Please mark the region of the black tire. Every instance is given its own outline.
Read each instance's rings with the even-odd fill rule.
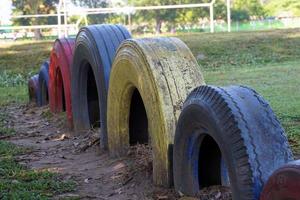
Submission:
[[[285,133],[268,103],[258,94],[252,89],[242,86],[217,87],[209,86],[202,86],[195,89],[188,97],[185,103],[177,125],[174,144],[174,179],[175,189],[183,194],[195,196],[201,188],[213,185],[222,185],[221,158],[225,159],[225,168],[227,168],[229,177],[233,200],[258,199],[264,184],[272,173],[276,169],[289,161],[293,158]]]
[[[76,132],[89,129],[92,125],[99,125],[101,129],[100,133],[101,145],[102,148],[107,149],[107,134],[106,121],[107,99],[107,94],[112,63],[114,59],[116,51],[122,42],[131,36],[124,26],[117,25],[91,25],[80,29],[79,33],[77,34],[73,60],[71,71],[71,90],[74,128]]]
[[[39,82],[38,86],[39,90],[38,101],[38,106],[43,106],[48,104],[49,100],[48,86],[49,80],[49,62],[47,59],[42,65],[39,72],[38,82]]]

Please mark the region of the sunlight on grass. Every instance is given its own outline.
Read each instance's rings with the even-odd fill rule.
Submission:
[[[23,103],[27,101],[28,101],[28,92],[27,85],[19,85],[21,86],[13,87],[0,87],[0,105],[4,105],[12,102]]]
[[[299,29],[291,29],[289,30],[282,30],[254,32],[226,33],[220,33],[212,34],[204,33],[179,35],[179,38],[183,40],[191,49],[198,61],[201,67],[206,68],[217,68],[230,65],[240,67],[246,65],[252,67],[259,64],[274,63],[299,60],[300,58],[300,40]]]
[[[19,164],[15,160],[15,156],[29,150],[22,148],[18,147],[13,144],[6,141],[0,141],[0,199],[47,199],[52,197],[57,194],[73,191],[75,187],[75,183],[72,181],[65,181],[60,178],[58,174],[47,171],[38,171],[29,169]]]
[[[14,42],[7,42],[3,44],[0,44],[0,71],[7,70],[8,72],[19,73],[23,75],[27,75],[27,74],[38,71],[41,65],[44,60],[49,58],[51,47],[52,49],[52,41],[18,41]],[[13,54],[10,52],[16,52]]]
[[[15,134],[16,133],[14,129],[7,124],[8,122],[8,114],[4,112],[0,112],[0,137],[7,136],[11,136]]]

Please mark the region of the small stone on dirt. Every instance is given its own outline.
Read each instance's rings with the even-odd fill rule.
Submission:
[[[84,179],[85,184],[86,183],[90,183],[88,182],[92,179],[91,178],[88,178]]]
[[[54,141],[61,141],[67,139],[69,139],[69,136],[65,134],[62,134],[59,138]]]

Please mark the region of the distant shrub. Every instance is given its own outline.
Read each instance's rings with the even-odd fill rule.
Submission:
[[[250,15],[249,15],[248,11],[244,10],[237,10],[233,9],[231,15],[233,21],[248,21],[250,19]]]

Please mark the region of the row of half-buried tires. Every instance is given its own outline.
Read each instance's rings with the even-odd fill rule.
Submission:
[[[28,81],[28,87],[29,99],[31,102],[35,102],[38,106],[43,106],[48,104],[49,96],[48,91],[49,77],[48,73],[49,69],[49,61],[47,60],[41,65],[39,73],[31,77]]]
[[[55,41],[50,59],[50,70],[49,93],[50,107],[53,112],[59,112],[66,109],[69,125],[77,131],[85,130],[95,125],[100,127],[101,148],[108,149],[112,156],[121,156],[126,154],[130,146],[139,143],[151,145],[153,152],[153,180],[157,185],[171,186],[174,180],[175,189],[181,193],[195,196],[202,188],[214,185],[230,185],[233,195],[233,199],[259,199],[262,188],[272,172],[293,158],[284,132],[269,105],[264,99],[251,89],[242,86],[222,87],[206,86],[197,62],[188,48],[183,42],[175,38],[129,39],[131,34],[123,27],[116,25],[96,25],[82,28],[75,39],[59,39]]]

